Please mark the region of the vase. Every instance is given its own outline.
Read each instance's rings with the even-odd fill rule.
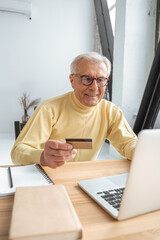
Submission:
[[[22,117],[22,123],[25,123],[29,120],[30,116],[28,114],[26,108],[24,111],[24,115]]]

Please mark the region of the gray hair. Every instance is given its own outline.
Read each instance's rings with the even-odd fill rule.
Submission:
[[[88,52],[86,53],[78,55],[76,58],[75,57],[70,66],[70,70],[71,74],[77,73],[76,72],[77,64],[83,59],[93,61],[91,62],[96,62],[100,63],[102,62],[106,65],[108,72],[108,77],[109,77],[111,70],[111,62],[104,56],[103,56],[96,52]]]

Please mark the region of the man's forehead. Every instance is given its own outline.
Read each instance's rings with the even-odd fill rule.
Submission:
[[[96,72],[98,73],[99,72],[106,73],[108,72],[106,64],[102,61],[97,61],[86,59],[82,59],[77,63],[76,72],[85,72],[86,75],[87,72],[91,72],[92,71],[96,73]]]
[[[100,64],[104,62],[102,61],[99,60],[99,61],[95,59],[83,58],[81,59],[77,62],[77,65],[81,65],[82,63],[82,65],[87,63],[96,64]]]

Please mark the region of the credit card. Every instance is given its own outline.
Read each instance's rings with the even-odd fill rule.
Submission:
[[[66,142],[72,144],[73,148],[78,149],[92,149],[92,139],[88,138],[66,138]]]

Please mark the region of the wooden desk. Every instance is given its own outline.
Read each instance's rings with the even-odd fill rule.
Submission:
[[[152,213],[150,213],[137,217],[119,222],[120,221],[115,220],[108,214],[86,194],[77,186],[77,181],[80,180],[89,178],[100,177],[128,172],[130,164],[129,160],[122,159],[118,160],[110,160],[102,161],[86,162],[68,163],[64,166],[61,167],[54,170],[46,167],[45,170],[55,183],[56,184],[62,184],[65,186],[68,193],[77,213],[82,224],[84,233],[83,240],[100,240],[104,239],[115,240],[156,240],[160,239],[160,211],[156,211]],[[8,235],[13,204],[13,198],[8,199],[0,199],[0,240],[8,240]]]

